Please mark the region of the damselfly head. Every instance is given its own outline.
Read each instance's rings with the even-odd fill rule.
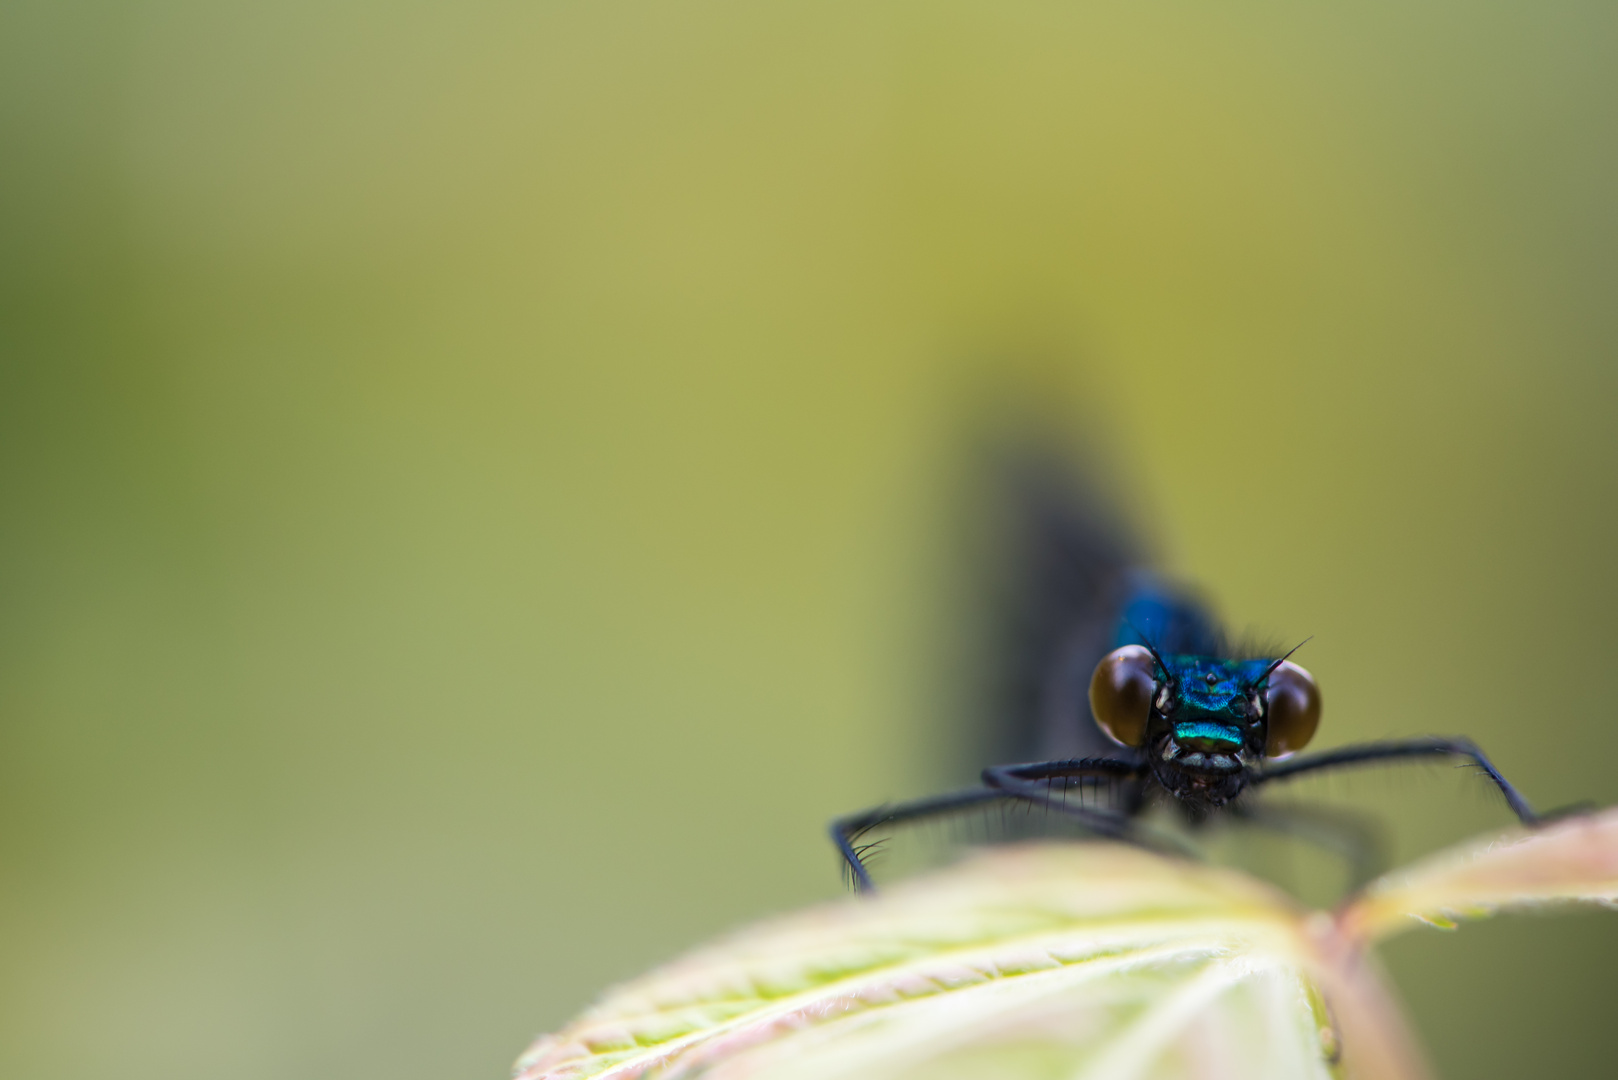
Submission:
[[[1162,656],[1148,646],[1126,645],[1107,654],[1094,669],[1088,696],[1096,722],[1106,735],[1121,745],[1140,749],[1150,743],[1172,767],[1217,771],[1238,770],[1251,758],[1283,758],[1306,746],[1319,724],[1322,696],[1309,672],[1287,659],[1228,660],[1194,656]]]

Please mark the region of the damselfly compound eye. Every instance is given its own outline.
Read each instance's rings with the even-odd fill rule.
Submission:
[[[1312,676],[1303,668],[1289,661],[1282,661],[1270,675],[1266,696],[1268,707],[1268,727],[1265,756],[1272,759],[1283,758],[1301,749],[1310,741],[1318,726],[1322,708],[1321,694]]]
[[[1094,671],[1089,690],[1091,708],[1098,725],[1107,736],[1124,746],[1139,747],[1144,743],[1153,697],[1157,688],[1155,659],[1149,649],[1139,645],[1128,645],[1115,650],[1104,657]]]

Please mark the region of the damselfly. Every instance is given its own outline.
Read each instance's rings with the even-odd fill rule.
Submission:
[[[1313,677],[1286,652],[1233,649],[1200,599],[1140,566],[1133,549],[1093,501],[1058,497],[1050,483],[1023,475],[1016,501],[1027,522],[1021,552],[1031,593],[1026,599],[1021,661],[1026,672],[1020,697],[1005,719],[1022,732],[1021,746],[1071,751],[1049,759],[985,767],[979,787],[906,803],[878,807],[833,821],[830,831],[857,888],[871,887],[863,840],[874,829],[945,816],[998,800],[1042,808],[1101,836],[1138,841],[1141,811],[1154,804],[1172,804],[1194,826],[1219,811],[1242,811],[1251,792],[1285,778],[1367,763],[1449,758],[1470,762],[1497,788],[1521,822],[1536,823],[1538,816],[1477,745],[1464,736],[1432,736],[1357,744],[1302,758],[1293,756],[1310,742],[1320,721],[1323,700]],[[1067,785],[1078,782],[1110,792],[1109,807],[1067,800]]]

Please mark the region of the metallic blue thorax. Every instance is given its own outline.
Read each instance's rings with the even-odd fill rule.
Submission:
[[[1166,657],[1175,689],[1175,706],[1171,706],[1171,713],[1208,714],[1209,719],[1220,718],[1241,719],[1254,682],[1261,677],[1273,661],[1263,659],[1240,661],[1230,661],[1188,656]]]
[[[1255,718],[1251,713],[1251,697],[1254,683],[1262,678],[1271,661],[1265,660],[1227,661],[1195,656],[1174,656],[1166,659],[1173,686],[1172,696],[1165,713],[1173,724],[1174,739],[1182,746],[1196,745],[1211,749],[1235,748],[1241,746]]]

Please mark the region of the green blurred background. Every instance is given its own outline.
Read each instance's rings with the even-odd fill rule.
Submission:
[[[77,4],[10,1],[0,15],[0,1075],[36,1078],[500,1077],[531,1035],[560,1022],[599,989],[737,921],[839,891],[822,824],[831,814],[936,788],[954,775],[940,657],[954,605],[949,508],[962,442],[981,400],[1017,386],[1101,444],[1178,570],[1207,583],[1236,623],[1303,637],[1329,697],[1322,745],[1393,733],[1470,731],[1541,805],[1618,798],[1618,732],[1604,687],[1615,644],[1618,302],[1618,7],[1592,3],[971,3]],[[1387,960],[1447,1076],[1606,1075],[1618,916],[1501,922],[1394,943]]]

